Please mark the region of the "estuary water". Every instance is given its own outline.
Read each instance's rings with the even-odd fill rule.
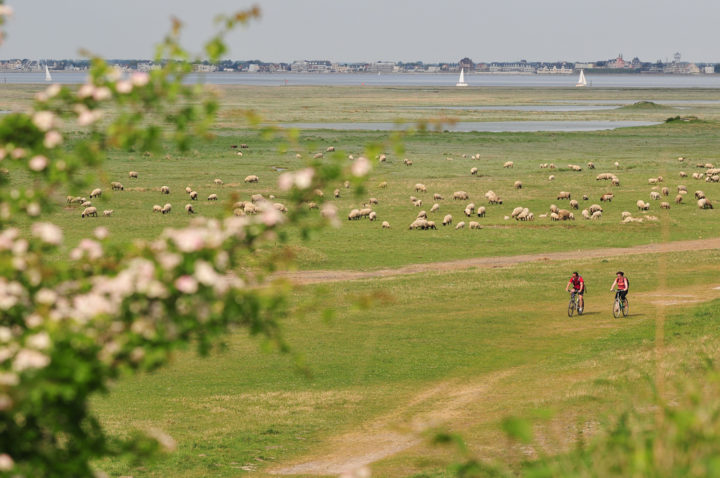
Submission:
[[[454,87],[458,77],[457,73],[385,73],[381,74],[357,73],[290,73],[286,72],[268,73],[215,72],[211,73],[196,73],[189,76],[187,81],[211,84],[225,85],[280,86],[305,85],[328,86],[374,86],[397,87]],[[626,74],[620,75],[604,74],[594,75],[590,72],[585,75],[592,87],[633,88],[713,88],[720,89],[720,74],[700,75]],[[497,74],[466,74],[465,79],[470,87],[574,87],[577,79],[577,75]],[[23,84],[45,84],[44,73],[6,72],[0,74],[0,85],[4,83]],[[87,78],[87,72],[57,71],[52,73],[53,82],[64,84],[83,84]]]
[[[490,122],[474,122],[468,121],[443,125],[441,130],[456,132],[533,132],[546,131],[565,132],[610,130],[618,128],[648,126],[661,124],[656,122],[632,121],[512,121]],[[396,131],[409,129],[412,125],[389,122],[354,122],[350,123],[290,123],[278,125],[283,128],[295,128],[303,130],[323,129],[342,130]]]

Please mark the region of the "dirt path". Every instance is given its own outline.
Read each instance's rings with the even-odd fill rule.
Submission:
[[[623,255],[630,255],[704,250],[720,248],[720,238],[679,241],[657,244],[651,244],[621,248],[606,248],[586,250],[570,250],[566,251],[508,256],[472,258],[450,261],[407,265],[392,269],[383,269],[371,271],[323,270],[285,272],[278,275],[298,284],[305,284],[389,277],[393,276],[429,272],[444,272],[477,268],[491,268],[504,267],[522,263],[546,261],[568,260],[580,258],[585,259],[611,257]]]

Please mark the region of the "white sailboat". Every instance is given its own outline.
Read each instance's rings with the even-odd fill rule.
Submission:
[[[588,84],[584,74],[584,70],[581,69],[581,70],[578,81],[576,85],[576,87],[586,87]]]
[[[49,71],[47,64],[45,66],[45,81],[49,82],[52,81],[52,77]]]
[[[458,82],[457,81],[456,86],[461,87],[465,87],[469,85],[464,81],[464,68],[461,68],[461,71]]]

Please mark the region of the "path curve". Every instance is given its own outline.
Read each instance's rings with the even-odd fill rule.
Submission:
[[[277,277],[285,278],[296,284],[307,284],[379,278],[428,272],[445,272],[477,268],[490,268],[505,267],[522,263],[562,260],[600,258],[629,255],[720,249],[720,238],[689,240],[648,244],[622,248],[605,248],[585,250],[581,249],[543,253],[473,258],[449,261],[405,265],[396,268],[367,271],[333,270],[317,270],[286,272],[278,273]]]

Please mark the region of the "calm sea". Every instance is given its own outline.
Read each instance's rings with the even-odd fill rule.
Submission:
[[[219,73],[192,74],[188,81],[222,85],[281,86],[292,85],[349,86],[454,87],[458,74],[432,73],[345,74],[335,73],[320,74],[304,73],[249,73],[223,72]],[[630,88],[720,88],[720,75],[649,75],[638,74],[616,75],[603,74],[594,76],[589,72],[586,77],[593,87]],[[522,75],[500,74],[466,74],[465,79],[470,87],[574,87],[577,79],[577,75]],[[27,84],[45,84],[44,73],[9,73],[0,73],[0,83]],[[84,72],[52,72],[53,82],[64,84],[79,84],[85,82],[88,75]]]

